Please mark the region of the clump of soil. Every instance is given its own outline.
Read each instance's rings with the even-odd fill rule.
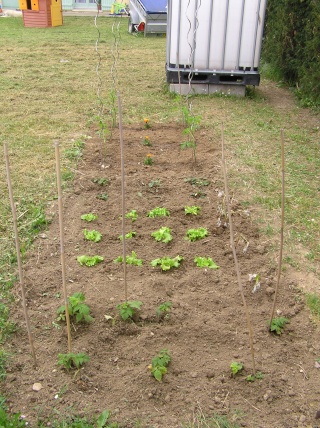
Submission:
[[[252,369],[247,327],[238,287],[231,249],[223,193],[220,145],[203,128],[198,136],[197,164],[192,163],[192,151],[179,149],[183,139],[181,127],[174,124],[154,125],[148,130],[131,126],[124,129],[126,184],[126,211],[136,210],[139,218],[134,222],[126,218],[126,232],[135,231],[137,236],[126,241],[127,255],[134,251],[143,262],[142,266],[127,266],[128,300],[140,300],[143,304],[134,323],[120,320],[116,306],[125,300],[123,266],[112,261],[122,254],[121,230],[121,183],[119,138],[116,132],[105,148],[95,136],[88,142],[78,168],[77,179],[64,196],[65,245],[68,293],[83,292],[95,321],[88,324],[72,324],[72,352],[86,352],[91,360],[78,372],[70,374],[57,365],[58,354],[67,352],[66,327],[56,321],[58,307],[63,304],[57,205],[50,207],[54,217],[49,230],[38,239],[24,267],[29,309],[39,367],[33,368],[21,309],[17,307],[16,317],[21,328],[9,344],[15,352],[5,383],[7,403],[11,411],[22,413],[33,427],[37,418],[62,417],[67,414],[88,415],[97,414],[105,409],[111,410],[113,420],[126,427],[134,427],[138,420],[143,427],[174,428],[193,419],[197,412],[207,415],[223,414],[245,427],[295,427],[317,426],[316,414],[320,409],[320,372],[315,363],[320,354],[319,326],[312,322],[302,294],[283,274],[277,306],[277,313],[291,319],[281,336],[268,333],[267,322],[271,311],[277,266],[270,262],[266,246],[252,223],[250,212],[233,199],[232,206],[235,237],[243,284],[253,323],[256,367],[264,376],[252,383],[246,380]],[[172,359],[161,383],[152,377],[148,366],[161,349],[168,349]],[[149,265],[154,258],[183,256],[182,266],[164,272]],[[150,234],[164,225],[172,230],[173,240],[167,244],[155,241]],[[77,255],[103,255],[103,262],[93,267],[79,266]],[[208,236],[193,243],[185,239],[187,229],[207,227]],[[193,261],[195,256],[211,257],[220,269],[198,268]],[[83,228],[99,230],[103,236],[101,242],[95,243],[84,240]],[[163,218],[148,218],[147,213],[155,207],[166,207],[171,216]],[[158,318],[155,311],[163,301],[173,303],[169,316]],[[243,363],[245,369],[231,378],[230,365],[234,360]],[[253,292],[254,283],[249,282],[249,274],[260,274],[261,288]],[[201,206],[201,214],[194,216],[185,214],[184,206]],[[90,212],[97,214],[98,219],[89,224],[80,219],[81,215]],[[146,167],[144,160],[148,154],[152,154],[153,164]],[[153,146],[142,145],[146,134]],[[43,388],[33,391],[33,383],[40,383]]]

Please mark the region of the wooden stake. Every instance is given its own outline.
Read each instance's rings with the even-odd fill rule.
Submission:
[[[56,167],[57,184],[58,196],[59,220],[60,234],[60,249],[61,259],[62,279],[62,283],[64,299],[65,310],[66,322],[67,326],[68,344],[68,352],[71,353],[71,335],[70,320],[68,306],[68,301],[66,283],[66,268],[64,248],[64,236],[63,213],[62,197],[61,174],[60,164],[59,145],[59,141],[54,142],[55,147]]]
[[[22,304],[29,340],[29,342],[35,368],[37,366],[37,362],[36,357],[31,330],[27,307],[26,304],[26,297],[22,266],[20,248],[18,233],[17,221],[16,210],[13,195],[11,179],[10,174],[10,169],[7,143],[4,143],[4,151],[6,164],[6,168],[7,180],[10,202],[13,219],[13,223],[15,238],[15,244],[16,248],[19,277],[20,286],[21,290]]]
[[[126,250],[125,227],[125,188],[124,155],[124,143],[123,138],[122,115],[122,111],[120,94],[118,91],[117,96],[118,100],[119,122],[120,149],[121,151],[121,184],[122,206],[122,232],[123,254],[123,263],[124,279],[125,297],[125,301],[129,300],[128,299],[127,283],[126,266]]]
[[[222,165],[224,177],[225,193],[229,222],[230,234],[230,242],[233,254],[239,288],[246,316],[248,329],[249,333],[249,339],[251,351],[253,370],[253,375],[257,374],[256,373],[255,363],[253,341],[253,335],[251,319],[249,311],[247,306],[242,284],[241,279],[239,266],[236,251],[234,240],[233,224],[232,222],[231,211],[229,201],[229,197],[227,176],[226,165],[224,153],[224,126],[222,123]]]
[[[274,295],[274,298],[269,326],[271,327],[272,322],[274,315],[276,305],[276,301],[279,287],[281,273],[282,263],[283,248],[284,236],[284,217],[285,195],[285,174],[284,139],[284,132],[281,128],[281,154],[282,176],[282,184],[281,207],[281,224],[280,241],[279,258],[278,267],[277,282]]]

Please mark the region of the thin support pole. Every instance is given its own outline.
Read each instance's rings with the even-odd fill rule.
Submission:
[[[70,319],[68,306],[68,302],[66,282],[66,268],[64,246],[64,235],[63,212],[62,197],[61,174],[60,162],[59,147],[59,141],[54,142],[55,147],[56,167],[57,184],[58,196],[59,220],[60,234],[60,249],[61,259],[62,279],[62,283],[64,299],[65,310],[66,322],[67,326],[68,346],[68,352],[71,353],[71,336]]]
[[[270,328],[274,317],[275,310],[277,297],[279,286],[281,273],[282,263],[283,252],[284,234],[284,217],[285,195],[285,167],[284,144],[284,132],[281,128],[281,154],[282,176],[282,185],[281,208],[281,223],[280,242],[279,259],[278,263],[278,267],[277,282],[274,295],[274,299],[272,309],[270,321]]]
[[[122,121],[122,112],[120,92],[117,92],[118,103],[119,121],[119,132],[120,140],[121,162],[121,189],[122,211],[122,233],[123,255],[123,267],[124,279],[125,301],[129,300],[128,299],[127,281],[126,262],[126,250],[125,227],[125,209],[126,211],[125,202],[125,183],[124,150],[123,130]]]
[[[7,143],[4,143],[4,151],[6,164],[6,168],[7,180],[10,202],[13,219],[13,225],[15,237],[15,244],[16,248],[19,277],[20,286],[21,290],[22,304],[28,335],[31,352],[33,359],[34,367],[37,367],[37,361],[33,341],[28,313],[26,302],[26,297],[22,266],[20,248],[18,233],[17,220],[16,210],[13,195],[11,178],[10,173],[9,157],[8,152],[8,147]]]
[[[247,323],[249,334],[249,339],[251,352],[253,371],[253,375],[257,374],[256,373],[255,363],[253,341],[253,335],[251,319],[249,311],[247,306],[240,274],[240,271],[235,247],[233,226],[231,212],[229,201],[229,196],[227,175],[226,164],[225,160],[224,139],[224,126],[222,123],[222,167],[224,176],[225,194],[229,221],[230,235],[230,242],[233,254],[234,261],[237,275],[237,279],[242,300],[246,316]]]

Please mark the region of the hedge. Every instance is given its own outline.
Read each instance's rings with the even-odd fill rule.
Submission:
[[[320,0],[268,0],[265,30],[265,34],[262,57],[265,63],[269,63],[274,69],[278,71],[284,80],[290,84],[297,86],[301,95],[305,100],[309,99],[315,104],[320,105]]]

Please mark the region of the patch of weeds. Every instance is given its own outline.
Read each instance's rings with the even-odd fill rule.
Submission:
[[[125,235],[125,239],[130,239],[136,236],[136,232],[132,231],[130,231],[126,234]],[[121,234],[118,238],[121,240],[123,240],[123,236]]]
[[[167,367],[171,360],[171,357],[167,349],[162,349],[157,356],[152,359],[152,363],[149,367],[150,370],[155,379],[161,382],[163,377],[167,372]]]
[[[186,215],[196,215],[200,214],[201,208],[198,206],[185,206],[184,209]]]
[[[246,378],[247,381],[250,382],[254,382],[254,381],[259,379],[263,379],[264,377],[263,373],[259,372],[255,372],[257,373],[254,375],[248,375]]]
[[[0,427],[3,428],[23,428],[28,426],[28,423],[23,419],[21,419],[21,417],[20,413],[17,413],[12,415],[7,414],[5,410],[1,407],[0,408]]]
[[[82,256],[78,256],[77,259],[78,263],[82,266],[84,265],[90,267],[92,267],[102,262],[105,259],[101,256],[97,255],[93,256],[81,255]]]
[[[101,186],[105,186],[109,184],[110,183],[108,179],[106,178],[95,178],[91,180],[93,181],[92,182]]]
[[[170,313],[172,305],[172,303],[168,301],[159,305],[156,311],[156,315],[159,321],[162,319],[166,318],[167,320],[170,316]]]
[[[74,172],[73,172],[69,170],[64,169],[61,174],[62,181],[65,182],[71,181],[74,180],[75,176]],[[65,185],[64,187],[66,187]]]
[[[161,217],[170,216],[170,212],[165,208],[161,207],[157,207],[152,210],[151,210],[147,213],[147,217],[153,218],[157,217]]]
[[[99,194],[96,196],[97,199],[107,201],[109,197],[107,193],[104,192]]]
[[[161,227],[160,229],[152,233],[151,236],[155,238],[155,240],[159,242],[168,243],[173,239],[172,237],[170,228],[166,227]]]
[[[102,237],[101,233],[95,230],[90,230],[84,229],[83,232],[85,239],[91,241],[96,242],[100,242]]]
[[[87,222],[91,222],[97,219],[99,217],[95,214],[92,213],[89,213],[81,215],[81,219],[87,221]]]
[[[131,321],[136,314],[136,312],[141,309],[139,308],[144,304],[140,301],[127,301],[123,303],[118,305],[117,304],[117,308],[121,317],[124,321],[131,319]]]
[[[131,219],[132,222],[135,222],[137,220],[138,216],[138,215],[136,210],[131,210],[131,211],[126,214],[125,213],[125,218],[130,219]]]
[[[210,257],[206,257],[196,256],[194,259],[194,261],[198,267],[203,268],[215,269],[219,269],[219,267]]]
[[[290,322],[288,318],[282,317],[275,317],[277,318],[273,318],[270,327],[270,332],[273,332],[277,334],[277,335],[281,335],[286,324]]]
[[[313,315],[315,315],[320,321],[320,296],[316,294],[312,293],[308,294],[306,294],[306,303],[310,310]]]
[[[231,374],[231,376],[235,376],[236,375],[241,371],[242,371],[244,367],[243,364],[235,361],[230,364]]]
[[[58,354],[58,365],[64,366],[64,367],[68,372],[73,369],[80,369],[85,363],[89,361],[89,356],[85,353],[69,353],[65,354]]]
[[[143,262],[143,260],[142,259],[138,259],[136,254],[133,250],[130,257],[128,254],[126,257],[126,264],[138,266],[142,266]],[[114,263],[121,263],[123,262],[123,258],[122,256],[118,256],[114,261]]]
[[[189,240],[192,242],[196,241],[197,240],[205,238],[207,235],[208,237],[208,232],[206,228],[201,227],[197,229],[191,229],[187,230],[185,239]]]
[[[184,181],[194,186],[200,187],[207,186],[210,184],[210,181],[204,178],[189,177],[189,178],[184,179]]]
[[[10,355],[2,348],[0,350],[0,383],[2,380],[3,382],[6,377],[6,371],[7,361]],[[0,426],[1,428],[1,423]]]
[[[15,323],[9,320],[9,309],[5,304],[1,303],[0,304],[0,344],[3,344],[11,335],[13,333],[16,331],[16,327]]]
[[[160,265],[162,270],[165,271],[169,270],[172,268],[177,268],[179,267],[181,262],[183,259],[183,257],[178,255],[174,258],[166,257],[155,259],[151,261],[151,266],[155,267],[159,265]]]
[[[79,417],[75,415],[71,416],[66,419],[62,421],[53,421],[55,422],[50,421],[50,425],[53,428],[120,428],[118,424],[109,420],[111,413],[109,410],[104,410],[98,417],[91,420],[87,420],[87,418],[83,417]],[[47,423],[41,424],[39,428],[43,428],[47,427]]]
[[[290,256],[287,256],[283,258],[283,262],[288,264],[293,267],[298,267],[298,263]]]
[[[70,149],[68,149],[64,151],[64,155],[67,159],[72,160],[79,160],[80,157],[82,157],[82,151],[86,143],[81,140],[77,140]]]
[[[83,293],[79,292],[74,294],[68,298],[68,309],[70,317],[74,317],[76,322],[91,322],[95,319],[90,316],[90,309],[85,303],[85,297]],[[63,305],[58,308],[57,312],[58,316],[57,321],[65,321],[65,305]]]

